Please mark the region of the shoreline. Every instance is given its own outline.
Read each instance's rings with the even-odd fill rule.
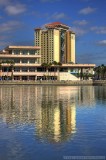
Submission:
[[[62,86],[88,86],[86,85],[95,86],[106,86],[106,80],[94,80],[96,81],[88,80],[82,80],[80,81],[0,81],[0,85],[47,85]]]

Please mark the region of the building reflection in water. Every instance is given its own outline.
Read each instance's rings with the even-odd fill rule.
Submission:
[[[47,140],[50,142],[60,142],[65,141],[70,138],[75,134],[76,130],[76,105],[80,105],[86,103],[86,104],[90,102],[91,104],[91,99],[93,98],[92,104],[93,102],[94,104],[94,89],[95,88],[91,87],[87,89],[86,87],[86,91],[85,95],[83,91],[83,87],[73,86],[74,87],[63,86],[65,87],[47,86],[15,86],[11,87],[7,86],[3,86],[1,87],[0,88],[0,116],[3,120],[5,122],[11,126],[12,127],[16,127],[17,124],[20,124],[22,126],[33,123],[35,127],[35,133],[38,138],[43,141]]]
[[[46,87],[45,89],[44,87],[43,93],[40,111],[39,117],[37,117],[37,121],[36,125],[37,135],[38,135],[44,139],[48,139],[49,141],[56,142],[60,142],[65,140],[71,136],[76,130],[76,112],[75,101],[71,103],[70,102],[70,95],[72,91],[66,87],[59,87],[61,88],[55,87]]]

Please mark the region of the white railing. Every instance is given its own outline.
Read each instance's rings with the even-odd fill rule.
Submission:
[[[36,54],[34,55],[21,55],[7,54],[0,54],[0,59],[1,57],[6,58],[41,58],[41,55]]]

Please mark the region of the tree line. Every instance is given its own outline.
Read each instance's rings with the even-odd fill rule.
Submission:
[[[60,62],[53,61],[52,63],[43,63],[40,65],[44,68],[45,72],[47,71],[48,73],[49,68],[50,70],[53,65],[54,67],[54,79],[57,79],[57,76],[55,76],[55,72],[56,72],[58,67],[59,69],[61,65],[62,67],[62,63]],[[44,77],[46,77],[43,79],[51,79],[51,75],[48,74],[47,76],[45,73]],[[59,77],[59,71],[58,73],[58,79]]]
[[[94,68],[95,74],[94,75],[94,79],[101,80],[105,80],[106,78],[106,66],[103,64]]]
[[[10,79],[13,79],[13,72],[14,64],[15,64],[13,60],[0,60],[0,79],[4,80],[8,79],[8,76],[7,75],[3,76],[2,73],[3,72],[4,72],[5,67],[8,74],[9,71],[10,73],[11,71],[11,75]],[[3,64],[7,64],[7,66],[6,66]]]

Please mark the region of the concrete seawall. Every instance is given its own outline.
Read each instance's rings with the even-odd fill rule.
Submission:
[[[0,85],[49,85],[64,86],[75,86],[86,85],[84,86],[91,85],[98,85],[103,86],[101,85],[106,85],[106,80],[94,80],[96,81],[88,80],[82,80],[80,81],[0,81]]]

